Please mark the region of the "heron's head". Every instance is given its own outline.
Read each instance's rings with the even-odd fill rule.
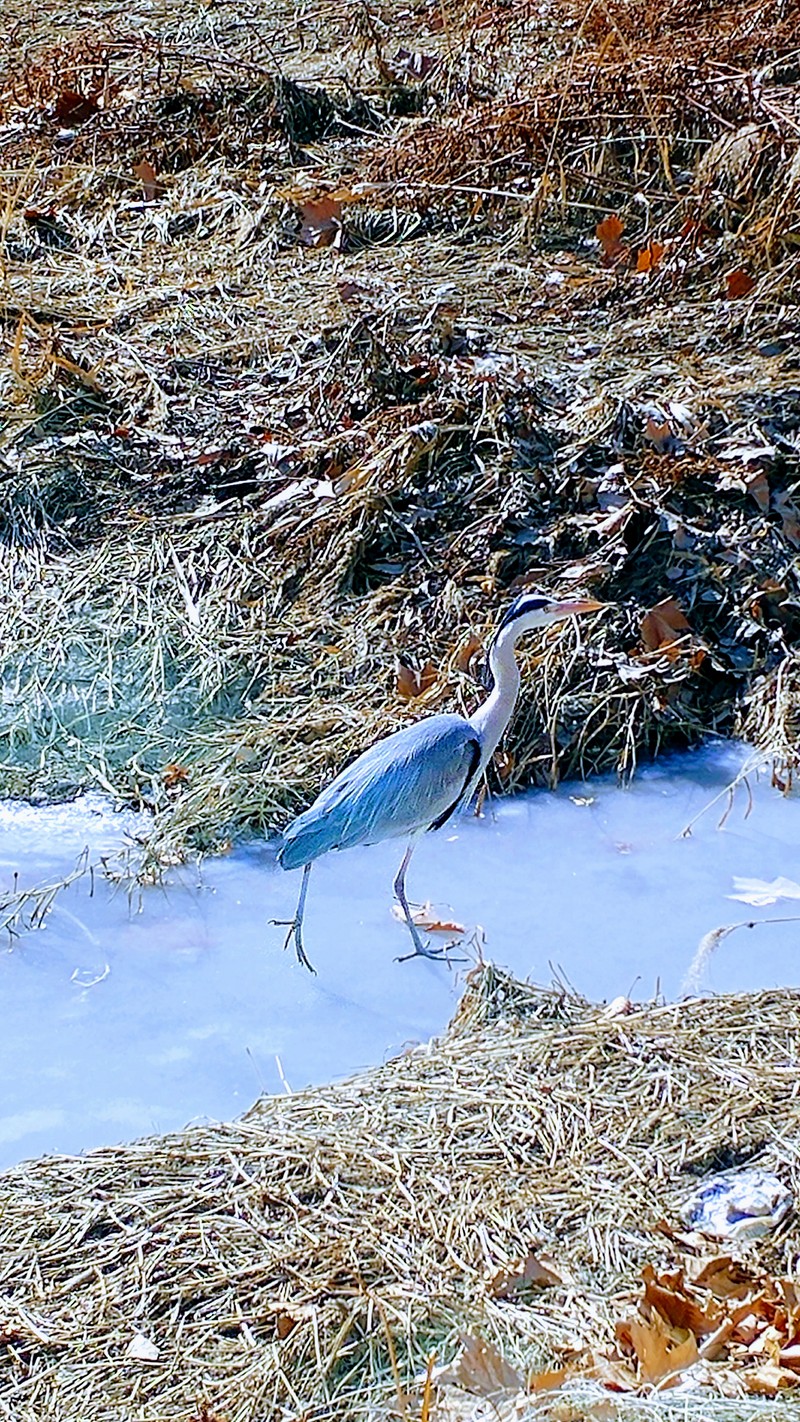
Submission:
[[[498,627],[498,633],[508,627],[514,627],[515,631],[521,632],[549,626],[572,616],[600,610],[606,605],[591,598],[556,599],[534,591],[528,591],[517,597],[506,612]]]

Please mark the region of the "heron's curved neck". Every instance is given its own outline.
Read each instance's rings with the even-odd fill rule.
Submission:
[[[478,733],[481,744],[481,769],[487,764],[498,744],[511,718],[519,691],[521,678],[514,651],[517,638],[521,630],[512,624],[500,632],[492,644],[489,655],[489,664],[493,679],[493,687],[488,697],[470,719],[470,723]]]

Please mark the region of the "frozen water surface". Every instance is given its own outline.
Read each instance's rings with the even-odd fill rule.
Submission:
[[[246,844],[226,858],[183,869],[133,903],[100,878],[80,880],[59,896],[43,928],[0,946],[0,1165],[47,1151],[74,1151],[243,1111],[259,1093],[330,1080],[375,1062],[444,1028],[459,993],[459,971],[428,961],[394,962],[409,946],[404,928],[390,916],[391,884],[403,847],[395,842],[328,856],[312,872],[305,945],[319,975],[312,978],[282,947],[284,931],[267,922],[292,914],[300,876],[277,868],[272,845]],[[677,995],[701,936],[719,924],[800,912],[800,903],[753,909],[730,901],[734,876],[800,878],[800,807],[752,776],[753,808],[741,788],[721,829],[725,797],[699,820],[690,838],[679,838],[682,828],[737,774],[746,754],[740,747],[715,747],[645,768],[628,791],[609,780],[536,792],[497,805],[481,821],[469,817],[420,842],[409,872],[408,890],[469,927],[484,926],[486,955],[523,977],[547,983],[559,969],[581,993],[594,997]],[[71,806],[0,805],[0,893],[54,879],[70,870],[86,845],[92,860],[117,849],[136,824],[91,795]],[[799,924],[785,923],[733,934],[720,945],[709,967],[709,987],[725,991],[800,982]]]

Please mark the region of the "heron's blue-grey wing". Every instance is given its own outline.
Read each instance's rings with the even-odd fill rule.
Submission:
[[[407,834],[443,823],[458,804],[473,779],[480,763],[480,744],[474,728],[458,715],[442,715],[426,718],[376,743],[351,763],[285,831],[279,857],[284,868],[301,867],[334,848],[345,848]]]

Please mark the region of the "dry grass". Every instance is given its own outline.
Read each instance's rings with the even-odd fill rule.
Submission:
[[[421,710],[473,706],[483,687],[480,647],[497,610],[522,583],[590,589],[617,607],[591,630],[534,648],[527,664],[542,695],[525,699],[502,770],[506,787],[612,767],[629,774],[639,756],[745,727],[792,764],[797,743],[775,679],[797,637],[798,431],[796,336],[797,147],[794,10],[785,7],[520,5],[261,5],[54,8],[14,1],[11,49],[0,77],[0,168],[4,425],[0,434],[0,628],[4,649],[0,779],[4,793],[61,795],[88,783],[155,810],[154,856],[214,841],[246,825],[271,829],[367,740]],[[670,595],[684,607],[693,637],[661,654],[641,644],[642,612]],[[439,671],[432,691],[411,707],[396,694],[395,656]],[[622,250],[605,262],[593,229],[610,210],[624,222]],[[321,235],[306,201],[335,190],[342,211]],[[635,271],[637,255],[657,239],[666,249],[651,273]],[[730,299],[725,274],[746,269],[753,290]],[[758,723],[741,714],[741,695],[759,681]],[[668,435],[653,444],[648,419]]]
[[[788,991],[641,1008],[612,1021],[590,1003],[512,981],[488,966],[474,974],[453,1025],[445,1037],[346,1083],[262,1101],[241,1121],[14,1168],[0,1177],[0,1413],[19,1422],[176,1418],[216,1415],[237,1422],[270,1416],[372,1417],[398,1406],[406,1417],[420,1416],[419,1375],[432,1351],[449,1362],[463,1330],[479,1333],[523,1373],[582,1350],[612,1348],[614,1324],[638,1296],[641,1267],[673,1263],[675,1246],[656,1226],[672,1220],[697,1176],[738,1162],[759,1161],[798,1191],[796,1063],[800,1042],[800,997]],[[563,1283],[508,1298],[498,1297],[491,1279],[531,1249],[549,1254]],[[741,1246],[748,1268],[795,1275],[800,1241],[795,1215],[775,1239]],[[723,1362],[706,1365],[706,1385],[731,1395],[737,1381]],[[159,1350],[150,1362],[126,1359],[126,1348],[141,1333]],[[550,1399],[546,1416],[584,1415]]]

